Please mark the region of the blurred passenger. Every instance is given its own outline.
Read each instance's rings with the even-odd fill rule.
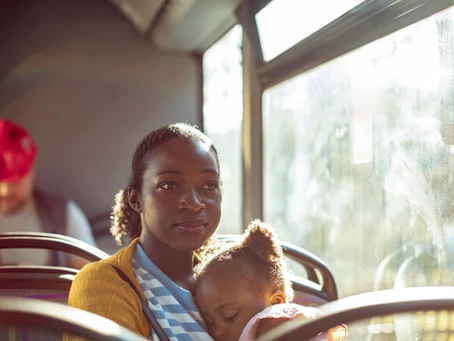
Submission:
[[[35,172],[34,166],[37,149],[29,133],[23,128],[9,121],[1,119],[0,124],[0,233],[11,232],[44,232],[61,234],[70,236],[95,246],[94,238],[87,219],[82,211],[75,202],[46,194],[34,188]],[[60,265],[80,268],[87,262],[79,257],[49,250],[33,249],[6,249],[0,251],[0,264]]]

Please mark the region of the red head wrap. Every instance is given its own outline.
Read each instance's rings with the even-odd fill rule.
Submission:
[[[5,181],[10,182],[20,180],[30,172],[34,164],[37,149],[29,133],[23,128],[9,121],[0,118],[0,181]]]

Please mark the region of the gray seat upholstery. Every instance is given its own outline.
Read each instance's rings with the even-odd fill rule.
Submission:
[[[29,300],[40,300],[53,302],[66,305],[72,281],[78,270],[63,267],[41,266],[2,266],[0,269],[0,299],[5,298],[22,298],[25,305]],[[10,326],[0,324],[0,340],[17,341],[53,341],[62,340],[62,334],[58,332],[41,331],[34,329]],[[4,319],[0,319],[1,324]]]

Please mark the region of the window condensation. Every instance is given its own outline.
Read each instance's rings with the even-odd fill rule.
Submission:
[[[267,90],[263,96],[264,166],[264,219],[276,227],[281,239],[294,243],[314,253],[326,261],[336,279],[341,297],[373,290],[426,285],[447,285],[452,283],[454,239],[454,39],[454,9],[451,8],[410,26]]]

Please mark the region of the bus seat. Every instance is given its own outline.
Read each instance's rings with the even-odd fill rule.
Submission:
[[[77,270],[63,267],[41,266],[0,266],[0,297],[11,296],[26,298],[34,298],[53,301],[66,304],[68,295],[73,278],[78,272]]]
[[[392,289],[398,289],[408,287],[412,287],[436,285],[450,285],[452,282],[447,274],[442,274],[436,271],[440,268],[437,264],[443,260],[442,254],[438,248],[431,244],[405,244],[383,259],[378,268],[375,275],[374,290]],[[422,340],[440,340],[446,336],[446,340],[454,340],[454,328],[449,326],[454,325],[454,318],[450,320],[451,312],[438,311],[437,312],[417,313],[410,315],[401,315],[381,317],[376,317],[371,320],[371,325],[379,323],[383,324],[393,325],[392,337],[397,341],[414,340],[419,337]],[[380,340],[384,335],[376,333],[375,337]],[[433,326],[427,323],[427,321],[433,321]],[[373,341],[372,334],[367,341]],[[421,271],[421,267],[425,267],[426,271]]]
[[[295,298],[294,302],[306,305],[317,306],[338,299],[337,287],[333,276],[327,265],[317,256],[301,248],[289,243],[281,242],[281,244],[284,254],[290,261],[295,262],[302,266],[305,270],[306,278],[299,276],[289,274],[295,293]],[[240,241],[241,235],[218,235],[218,239],[224,243],[230,243]]]
[[[413,247],[412,252],[402,263],[398,270],[394,284],[394,288],[451,285],[453,278],[449,272],[440,272],[440,263],[446,261],[443,256],[439,248],[431,244],[426,245],[420,244]],[[413,316],[398,316],[394,317],[394,321],[396,330],[396,340],[401,341],[409,339],[421,338],[421,340],[454,340],[454,312],[441,310],[439,311],[416,312]]]
[[[43,249],[60,251],[81,257],[92,262],[107,258],[109,255],[101,250],[91,245],[71,237],[57,234],[38,232],[9,232],[9,233],[0,233],[0,249],[22,248],[37,249]]]
[[[0,268],[0,299],[7,298],[20,298],[24,300],[40,300],[49,301],[64,305],[67,304],[69,290],[73,279],[78,270],[68,268],[44,266],[4,266]],[[61,333],[43,333],[36,330],[19,327],[4,326],[0,325],[0,340],[18,341],[23,340],[34,341],[47,340],[51,341],[62,340]]]
[[[23,265],[0,265],[0,296],[13,296],[25,298],[38,298],[44,300],[49,300],[66,304],[68,295],[72,281],[79,270],[67,267],[51,266]],[[90,245],[70,237],[56,234],[42,233],[5,233],[0,235],[0,249],[15,248],[35,248],[55,250],[70,253],[84,258],[90,261],[96,261],[109,257],[106,253]]]
[[[146,341],[146,339],[108,319],[82,310],[53,302],[48,302],[40,300],[19,298],[10,298],[0,297],[0,316],[2,316],[0,323],[0,340],[17,341],[21,340],[36,341],[47,341],[62,340],[62,334],[66,333],[78,336],[90,341]]]

